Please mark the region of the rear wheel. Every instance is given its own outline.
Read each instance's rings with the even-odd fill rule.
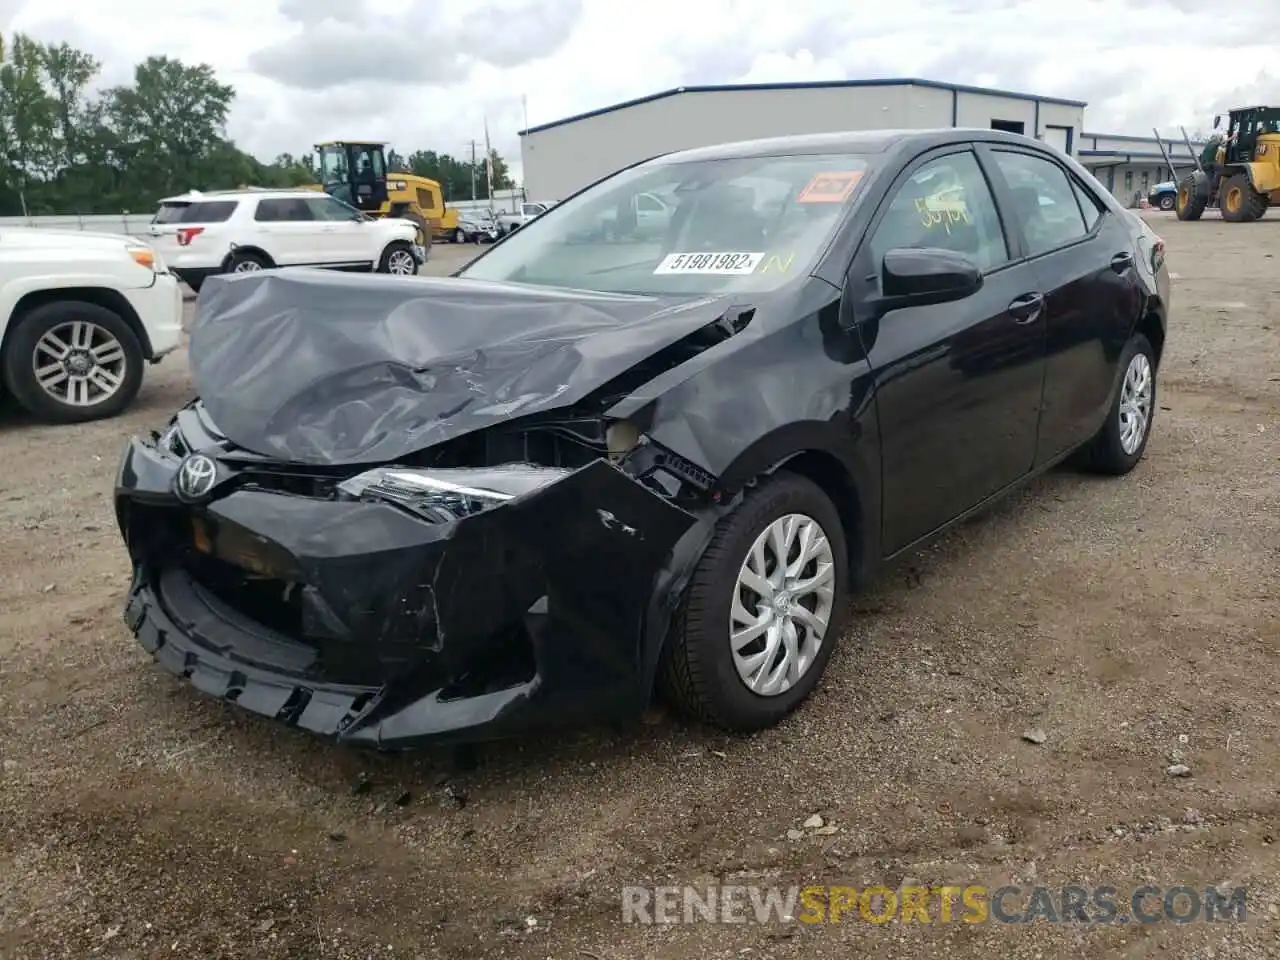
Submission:
[[[1184,221],[1200,219],[1207,206],[1208,200],[1207,192],[1202,189],[1193,176],[1187,176],[1178,185],[1175,203],[1177,218]]]
[[[453,236],[453,242],[457,244],[465,243],[467,239],[465,231],[460,227],[455,229]]]
[[[241,252],[237,251],[229,255],[223,266],[224,272],[240,274],[245,273],[258,272],[266,269],[270,269],[272,265],[266,257],[252,252]]]
[[[3,371],[5,384],[21,405],[37,418],[54,423],[73,423],[107,418],[122,412],[136,396],[142,382],[144,355],[140,341],[126,321],[106,307],[79,301],[65,301],[43,304],[18,319],[6,345]]]
[[[847,592],[847,555],[844,532],[838,512],[823,490],[806,478],[781,471],[752,491],[735,511],[721,519],[711,542],[696,566],[661,662],[660,685],[667,699],[683,713],[724,729],[745,732],[775,725],[809,696],[823,673],[839,635]]]
[[[1265,213],[1268,198],[1256,191],[1246,173],[1238,173],[1227,179],[1221,189],[1220,207],[1223,218],[1231,222],[1251,222],[1257,220]]]
[[[1087,463],[1094,471],[1115,475],[1127,474],[1137,465],[1145,451],[1156,406],[1156,357],[1149,339],[1141,333],[1134,335],[1126,346],[1119,366],[1121,379],[1115,398],[1102,428],[1087,448]]]

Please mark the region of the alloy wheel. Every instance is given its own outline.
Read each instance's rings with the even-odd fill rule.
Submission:
[[[387,270],[389,274],[405,276],[415,274],[415,262],[412,254],[404,250],[395,250],[390,253],[387,260]]]
[[[830,540],[818,522],[804,514],[792,513],[774,520],[756,539],[743,562],[736,582],[729,619],[730,645],[738,676],[750,691],[761,696],[778,696],[793,688],[814,664],[825,638],[833,611],[835,566]]]
[[[239,273],[258,272],[263,269],[262,265],[256,260],[241,260],[234,265],[233,270],[234,273]]]
[[[1153,382],[1152,369],[1149,359],[1144,353],[1137,353],[1132,358],[1125,373],[1119,407],[1120,443],[1125,454],[1131,456],[1139,449],[1146,434],[1150,420]]]
[[[123,345],[108,329],[88,321],[69,321],[55,326],[42,335],[36,343],[32,356],[35,379],[44,392],[59,402],[76,407],[90,407],[107,401],[121,389],[126,379],[128,359]]]

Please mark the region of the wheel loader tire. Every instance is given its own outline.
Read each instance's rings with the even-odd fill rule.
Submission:
[[[1238,173],[1227,179],[1220,190],[1220,208],[1223,219],[1235,223],[1239,223],[1256,221],[1266,212],[1267,198],[1255,191],[1247,173]]]
[[[1207,195],[1200,190],[1193,176],[1187,176],[1178,185],[1176,199],[1176,215],[1179,220],[1186,221],[1191,221],[1200,219],[1207,205],[1208,199]]]
[[[431,244],[433,235],[430,223],[424,216],[415,210],[407,210],[401,217],[416,224],[418,232],[414,242],[427,249]]]

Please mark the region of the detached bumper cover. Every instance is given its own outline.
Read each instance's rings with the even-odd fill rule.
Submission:
[[[135,568],[125,611],[125,622],[161,665],[205,692],[298,727],[351,742],[394,748],[430,740],[494,739],[540,727],[635,714],[648,694],[653,655],[667,626],[671,558],[682,538],[701,536],[694,519],[601,459],[531,493],[454,522],[431,523],[390,504],[304,496],[263,490],[248,477],[230,476],[203,505],[184,505],[172,492],[177,459],[136,438],[126,450],[116,483],[116,512]],[[276,599],[258,607],[243,601],[240,589]],[[243,585],[227,592],[239,573]]]

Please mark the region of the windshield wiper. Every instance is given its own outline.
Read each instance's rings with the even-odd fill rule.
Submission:
[[[637,261],[603,268],[591,271],[585,274],[587,276],[595,276],[617,272],[651,264],[656,264],[660,262],[662,258],[651,258],[647,260]]]

